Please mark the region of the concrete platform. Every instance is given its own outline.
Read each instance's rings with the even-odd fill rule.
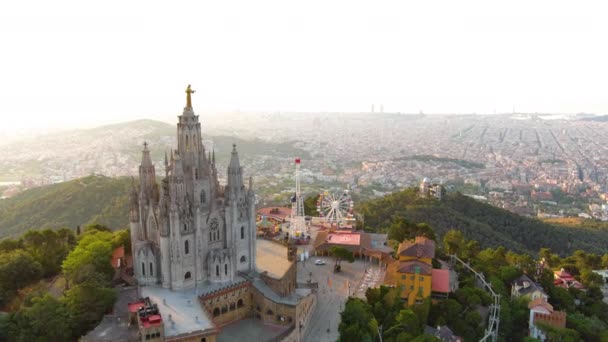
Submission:
[[[257,268],[260,272],[267,271],[269,276],[276,279],[283,277],[291,265],[287,258],[287,247],[277,243],[262,239],[257,239],[256,244],[256,264]]]
[[[251,319],[244,319],[229,325],[222,328],[222,332],[217,337],[217,342],[252,341],[258,342],[271,341],[273,340],[287,329],[287,327],[264,324],[259,320],[250,318]]]

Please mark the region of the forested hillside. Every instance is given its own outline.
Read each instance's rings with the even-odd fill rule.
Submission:
[[[569,254],[576,250],[582,250],[595,253],[603,253],[608,245],[608,231],[603,229],[557,225],[553,225],[536,219],[521,216],[477,201],[459,193],[448,194],[443,201],[419,198],[415,189],[410,189],[358,204],[356,210],[364,215],[366,229],[374,231],[387,230],[398,216],[412,223],[428,223],[440,237],[452,228],[462,231],[468,239],[478,240],[482,248],[503,246],[513,251],[534,253],[544,246],[562,255]]]
[[[90,176],[63,183],[27,190],[11,198],[0,201],[0,238],[18,236],[30,229],[40,229],[49,228],[53,229],[66,228],[74,229],[78,225],[84,225],[88,223],[98,223],[116,229],[128,227],[128,203],[131,180],[125,177],[121,178],[110,178],[102,176]]]

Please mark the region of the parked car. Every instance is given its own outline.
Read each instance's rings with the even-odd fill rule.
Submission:
[[[325,265],[326,263],[325,261],[321,260],[316,260],[315,263],[315,265]]]

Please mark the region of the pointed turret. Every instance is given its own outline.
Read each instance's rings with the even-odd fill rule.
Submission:
[[[238,157],[238,153],[236,149],[236,144],[233,144],[233,149],[231,155],[231,159],[228,168],[228,180],[227,187],[232,191],[240,190],[243,186],[242,173],[242,169],[240,165]]]
[[[166,150],[165,153],[164,159],[165,171],[165,176],[168,176],[169,172],[169,164]]]
[[[137,188],[135,182],[135,180],[132,176],[132,185],[130,193],[130,216],[131,222],[139,222],[139,204]]]
[[[150,151],[149,151],[147,142],[144,142],[143,144],[144,148],[142,151],[142,157],[141,166],[144,167],[153,167],[150,156]]]
[[[175,154],[173,163],[172,164],[173,168],[172,172],[174,176],[179,177],[183,176],[183,170],[182,161],[179,153]]]
[[[255,196],[253,189],[253,179],[251,175],[249,178],[249,185],[247,195],[252,198]]]
[[[155,168],[151,160],[147,142],[144,142],[144,148],[142,151],[142,160],[139,169],[140,184],[140,188],[142,199],[142,203],[156,202],[157,198],[157,189],[155,172]]]

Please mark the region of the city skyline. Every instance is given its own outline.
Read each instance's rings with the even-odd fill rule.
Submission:
[[[475,113],[484,114],[518,112],[568,113],[608,113],[608,101],[602,93],[601,81],[608,76],[608,69],[602,66],[608,51],[599,43],[608,25],[601,17],[603,3],[588,3],[570,7],[560,2],[510,2],[508,6],[496,6],[477,1],[403,4],[395,2],[370,3],[320,2],[293,5],[277,2],[184,3],[180,6],[163,6],[159,3],[107,3],[95,5],[64,1],[51,4],[42,2],[5,4],[0,12],[0,28],[9,34],[0,38],[5,51],[0,68],[3,78],[0,82],[2,126],[5,130],[88,127],[140,118],[169,120],[179,113],[185,87],[189,83],[198,91],[195,105],[198,113],[266,111],[303,112],[364,112],[383,104],[385,112],[418,113]]]

